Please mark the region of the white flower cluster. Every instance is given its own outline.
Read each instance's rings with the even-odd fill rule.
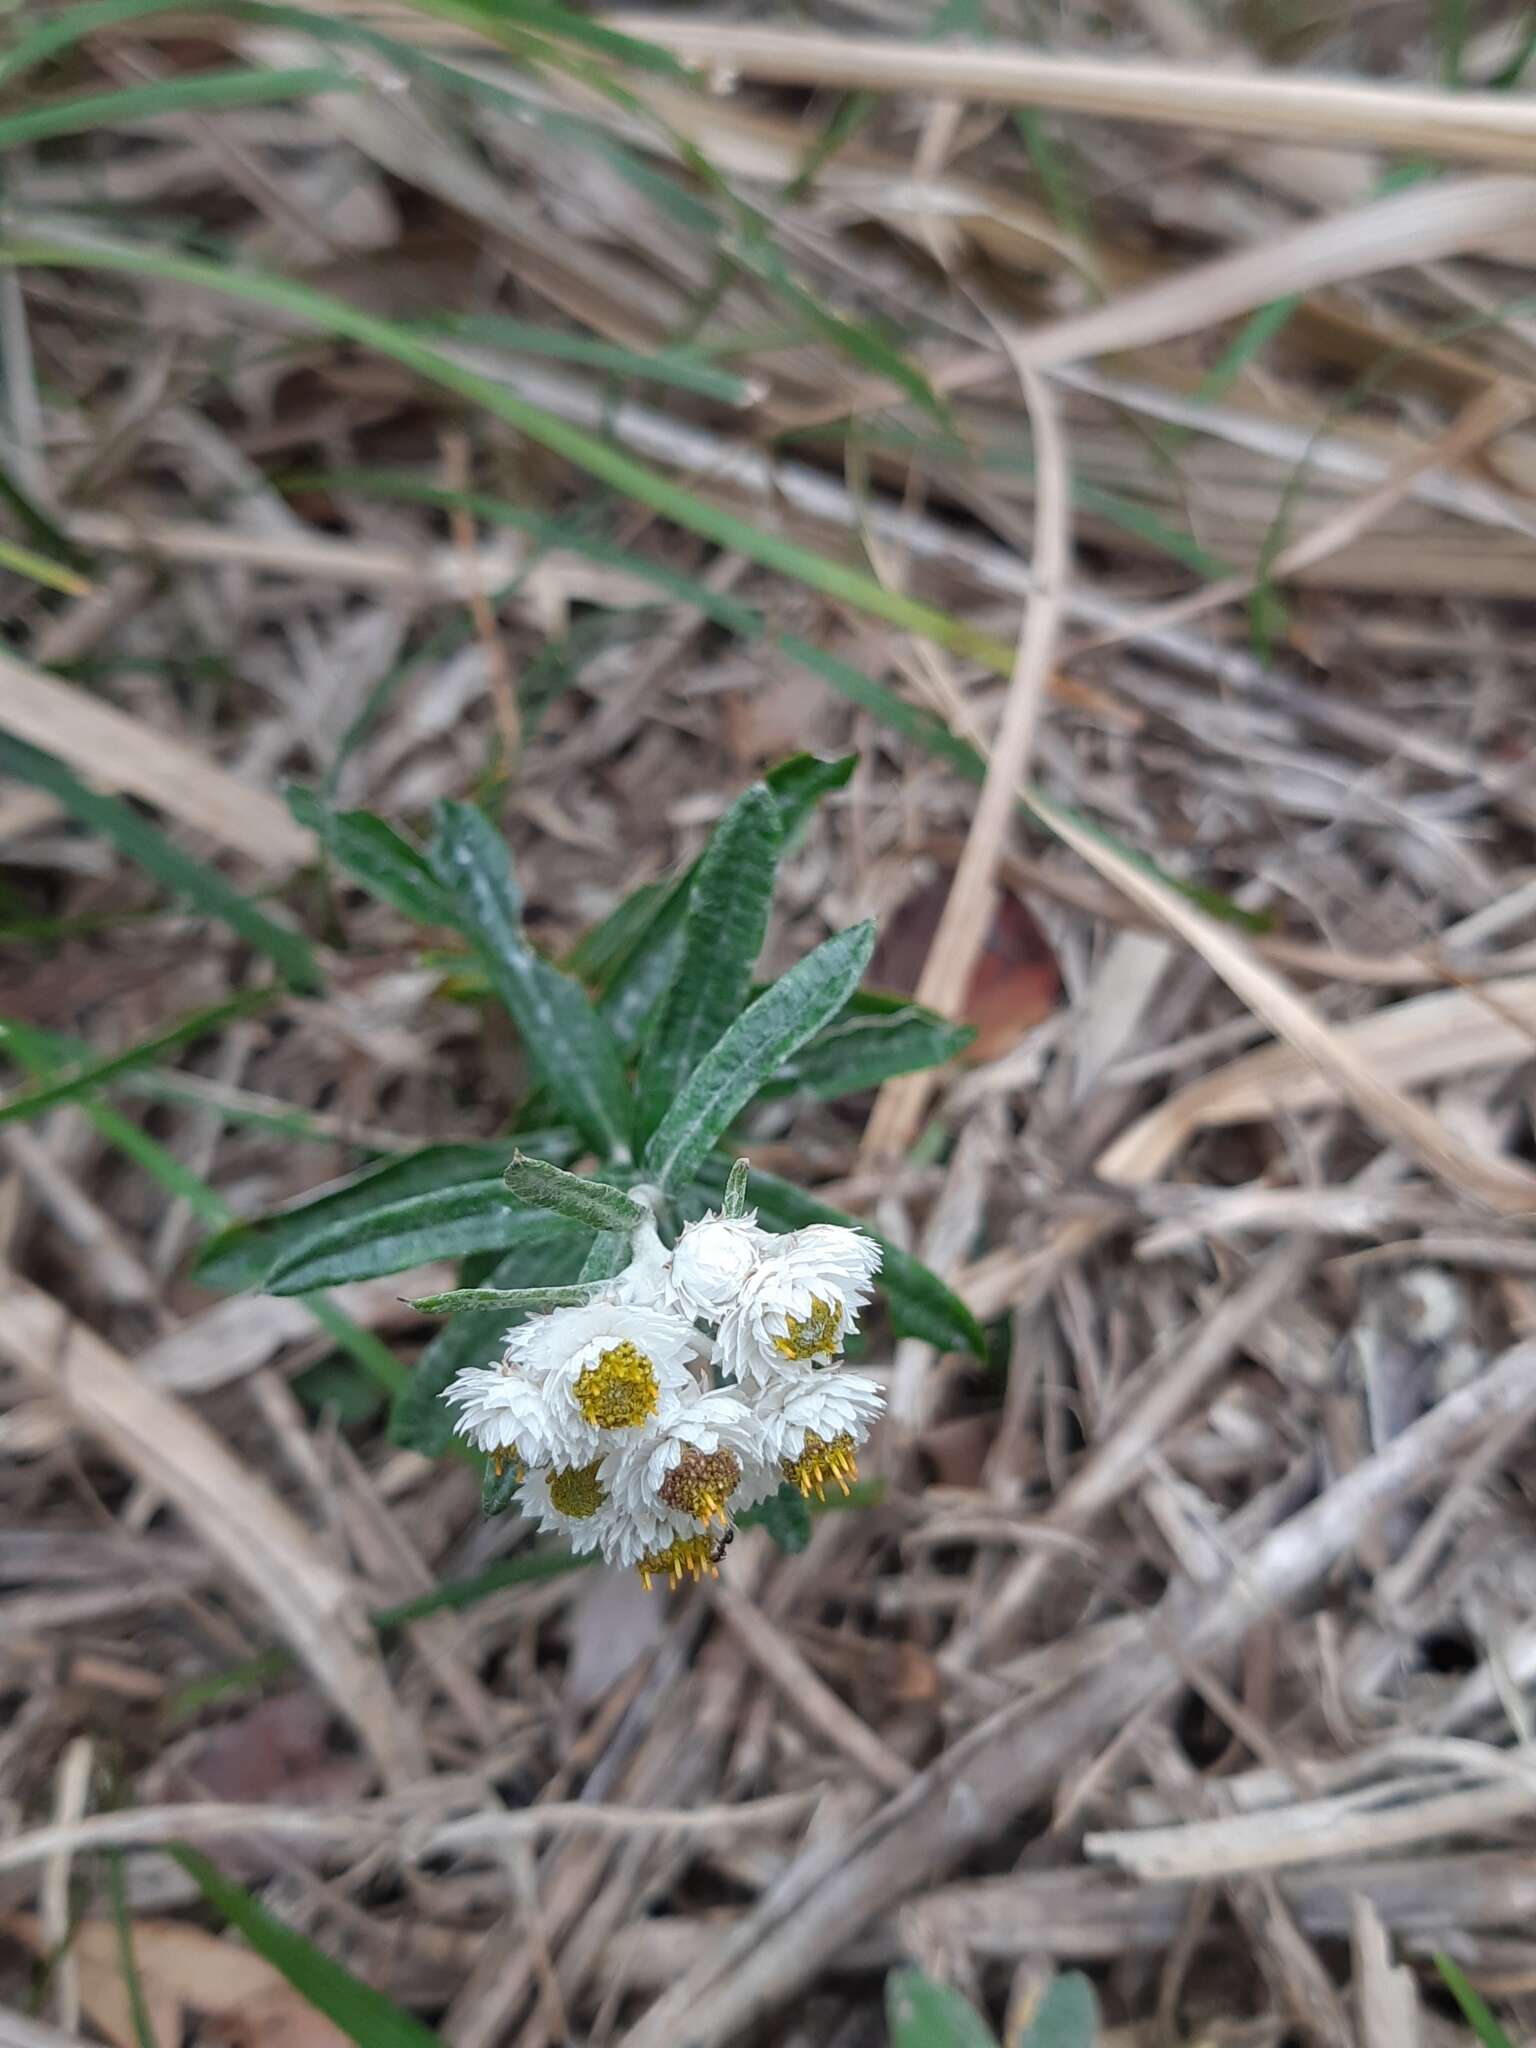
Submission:
[[[637,1568],[648,1589],[655,1576],[676,1583],[715,1568],[736,1513],[774,1494],[786,1479],[806,1494],[856,1477],[856,1452],[884,1401],[876,1382],[835,1364],[880,1264],[880,1247],[854,1229],[817,1225],[784,1236],[764,1232],[751,1212],[738,1217],[711,1214],[685,1228],[669,1253],[650,1225],[637,1236],[631,1265],[590,1303],[540,1314],[508,1332],[500,1363],[462,1371],[444,1395],[459,1411],[455,1427],[505,1468],[514,1461],[524,1472],[518,1503],[544,1529],[563,1533],[578,1552],[599,1550],[607,1562]]]

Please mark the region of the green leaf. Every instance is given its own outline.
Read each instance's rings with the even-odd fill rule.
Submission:
[[[860,757],[856,752],[828,761],[804,752],[787,758],[768,771],[764,779],[778,806],[781,833],[786,848],[824,797],[848,785]]]
[[[455,1315],[467,1312],[492,1310],[504,1313],[532,1313],[564,1307],[584,1306],[592,1299],[592,1290],[582,1286],[539,1286],[516,1289],[501,1289],[491,1285],[460,1288],[409,1300],[409,1306],[421,1314]]]
[[[1510,2038],[1458,1965],[1444,1952],[1434,1955],[1436,1968],[1482,2048],[1514,2048]]]
[[[788,1554],[798,1554],[808,1546],[812,1531],[811,1510],[807,1500],[796,1487],[787,1482],[759,1505],[759,1519],[777,1546]]]
[[[644,1155],[645,1170],[666,1191],[690,1179],[716,1140],[786,1058],[835,1015],[853,993],[873,951],[875,928],[868,920],[824,942],[761,995],[716,1043],[686,1082],[650,1140]]]
[[[580,1279],[582,1283],[599,1285],[618,1276],[630,1262],[632,1254],[632,1238],[627,1234],[605,1232],[595,1236],[581,1268]]]
[[[108,1854],[108,1878],[111,1907],[117,1939],[119,1974],[127,1994],[136,2048],[160,2048],[145,1998],[136,1953],[121,1851],[112,1849]]]
[[[83,1063],[72,1072],[0,1102],[0,1124],[30,1119],[62,1102],[82,1100],[119,1076],[160,1060],[167,1053],[221,1029],[225,1024],[270,1005],[276,991],[260,988],[199,1012],[119,1053]]]
[[[639,1134],[644,1138],[657,1128],[683,1084],[748,1004],[754,967],[765,936],[781,842],[778,806],[767,786],[759,784],[746,791],[722,818],[696,868],[687,897],[680,957],[652,1024],[642,1055],[637,1085]]]
[[[893,1970],[886,1979],[885,2002],[890,2048],[997,2048],[996,2037],[975,2009],[958,1993],[931,1980],[915,1967]]]
[[[361,2048],[442,2048],[441,2039],[379,1992],[366,1985],[306,1939],[278,1922],[247,1890],[225,1878],[207,1858],[184,1845],[174,1845],[168,1851],[194,1881],[209,1904],[313,2006]]]
[[[1080,1972],[1071,1972],[1053,1978],[1015,2040],[1010,2033],[1010,2048],[1094,2048],[1099,2038],[1100,2019],[1097,1998],[1090,1980]]]
[[[361,82],[338,68],[309,67],[296,69],[207,71],[122,90],[78,96],[26,109],[0,120],[0,150],[65,135],[92,133],[116,123],[136,122],[164,114],[199,112],[358,90]]]
[[[291,1295],[405,1271],[434,1260],[516,1245],[527,1220],[527,1211],[510,1200],[498,1176],[417,1194],[336,1222],[276,1260],[265,1277],[264,1290],[272,1294]]]
[[[582,427],[569,422],[409,335],[398,324],[296,280],[164,249],[92,236],[89,240],[14,239],[0,245],[0,261],[28,266],[113,270],[169,279],[269,308],[310,327],[369,347],[479,407],[623,494],[727,549],[900,628],[1007,673],[1013,661],[1013,647],[966,621],[906,595],[842,560],[818,553],[749,518],[728,511]]]
[[[290,986],[312,993],[324,986],[322,976],[308,944],[300,934],[274,921],[207,863],[185,853],[124,800],[89,789],[62,761],[20,740],[0,734],[0,769],[49,792],[75,819],[112,841],[122,852],[178,895],[229,926],[254,948],[273,960]]]
[[[506,1513],[512,1506],[522,1482],[522,1473],[516,1461],[511,1459],[498,1470],[494,1461],[487,1461],[483,1471],[481,1508],[483,1517],[491,1518]]]
[[[583,989],[534,952],[521,933],[521,901],[504,841],[479,811],[466,804],[443,802],[438,807],[432,865],[456,903],[462,928],[468,933],[497,992],[516,1022],[529,1058],[542,1081],[590,1143],[604,1155],[627,1165],[630,1159],[630,1127],[633,1108],[618,1047],[606,1023],[593,1008]]]
[[[352,1219],[414,1195],[485,1178],[499,1171],[506,1154],[506,1144],[431,1146],[406,1157],[375,1164],[302,1198],[295,1204],[268,1216],[230,1225],[204,1243],[192,1270],[201,1286],[231,1292],[259,1284],[280,1258],[289,1258],[345,1219]]]
[[[491,1311],[457,1316],[424,1348],[393,1408],[389,1430],[390,1442],[428,1457],[443,1457],[455,1443],[454,1415],[440,1396],[463,1368],[493,1363],[501,1354],[506,1329],[523,1319],[522,1312]],[[590,1233],[543,1213],[523,1211],[523,1232],[515,1246],[491,1268],[488,1283],[499,1288],[518,1288],[536,1284],[564,1284],[578,1280],[590,1242]]]
[[[731,1165],[727,1179],[721,1207],[724,1217],[735,1219],[744,1215],[748,1204],[748,1188],[750,1176],[750,1162],[745,1158],[737,1158]]]
[[[895,1333],[922,1339],[946,1351],[969,1351],[985,1362],[987,1358],[985,1333],[973,1314],[947,1286],[922,1263],[858,1221],[773,1175],[754,1169],[752,1186],[754,1203],[764,1227],[787,1232],[817,1223],[860,1229],[880,1243],[884,1259],[877,1284],[887,1302]],[[715,1154],[698,1167],[693,1199],[700,1209],[718,1204],[727,1181],[725,1161]]]
[[[919,1005],[912,1004],[881,1014],[845,1014],[809,1041],[776,1074],[761,1092],[765,1097],[801,1093],[827,1100],[874,1087],[893,1076],[940,1065],[957,1056],[976,1037],[972,1027],[954,1024]]]
[[[564,1171],[544,1161],[527,1157],[518,1151],[503,1172],[503,1182],[509,1194],[521,1204],[553,1212],[598,1232],[617,1232],[626,1238],[645,1221],[650,1212],[617,1187]]]
[[[437,879],[424,855],[378,816],[364,811],[334,812],[314,791],[292,784],[284,791],[288,806],[298,821],[313,830],[331,856],[366,890],[417,923],[451,927],[455,921],[454,903]]]
[[[736,406],[751,403],[755,387],[737,374],[721,369],[698,351],[685,348],[663,348],[648,352],[631,350],[603,340],[493,314],[445,315],[430,321],[409,323],[407,330],[427,335],[446,334],[461,340],[486,344],[522,354],[573,362],[621,376],[665,384]]]

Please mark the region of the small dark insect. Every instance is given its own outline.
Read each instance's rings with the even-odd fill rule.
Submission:
[[[715,1540],[711,1548],[710,1557],[711,1564],[717,1566],[723,1560],[726,1550],[734,1540],[736,1531],[733,1527],[727,1527]]]

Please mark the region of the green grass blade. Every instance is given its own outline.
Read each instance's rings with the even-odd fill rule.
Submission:
[[[668,386],[734,406],[750,404],[756,388],[742,376],[723,370],[688,348],[662,348],[647,354],[589,337],[492,314],[446,316],[432,321],[411,323],[408,330],[430,339],[440,335],[546,359],[572,362],[619,376]]]
[[[231,928],[251,946],[272,960],[290,986],[313,994],[324,985],[320,970],[307,941],[297,932],[279,925],[207,863],[190,857],[123,800],[91,790],[63,762],[25,742],[0,733],[0,769],[50,793],[76,820],[112,841],[125,854],[173,892]]]
[[[119,1970],[127,1995],[136,2048],[160,2048],[145,1998],[135,1950],[121,1851],[113,1850],[108,1853],[108,1885],[111,1910],[117,1937]]]
[[[755,562],[925,639],[1008,672],[1014,652],[1005,642],[945,612],[882,586],[874,577],[761,528],[713,504],[593,434],[516,395],[493,380],[461,366],[390,322],[309,286],[260,271],[212,262],[161,248],[95,239],[64,243],[19,238],[0,243],[0,261],[27,267],[93,268],[166,278],[281,312],[313,328],[374,349],[522,431],[528,438],[681,526]]]
[[[828,939],[766,990],[710,1049],[671,1104],[644,1151],[645,1170],[665,1190],[687,1183],[729,1124],[784,1061],[841,1010],[858,985],[875,943],[875,925],[868,921]]]
[[[517,1025],[531,1064],[566,1114],[605,1158],[628,1164],[633,1106],[618,1043],[579,985],[530,948],[521,930],[521,902],[505,843],[483,815],[467,804],[440,802],[432,865],[455,903],[458,922],[470,938],[497,993]]]
[[[74,570],[35,550],[0,537],[0,567],[69,596],[82,597],[90,594],[92,586],[88,580]]]
[[[687,899],[679,958],[645,1043],[637,1080],[638,1130],[643,1139],[656,1129],[687,1078],[747,1005],[755,965],[765,937],[781,843],[778,805],[767,786],[759,784],[746,791],[720,821],[696,869]]]
[[[379,1208],[346,1217],[278,1258],[264,1277],[264,1291],[279,1295],[298,1294],[402,1272],[432,1261],[511,1248],[526,1230],[529,1212],[513,1202],[498,1179],[484,1179],[408,1196]]]
[[[1514,2048],[1509,2036],[1457,1964],[1445,1953],[1437,1953],[1434,1957],[1436,1968],[1482,2048]]]
[[[117,91],[80,96],[0,118],[0,151],[66,135],[98,132],[119,123],[185,112],[203,112],[358,90],[360,81],[336,67],[306,67],[276,71],[240,69],[205,73]]]
[[[194,1881],[207,1902],[316,2009],[361,2048],[443,2048],[439,2037],[379,1992],[366,1985],[304,1938],[275,1919],[247,1890],[225,1878],[205,1856],[179,1844],[168,1851]]]
[[[28,1119],[63,1102],[78,1100],[137,1067],[153,1064],[166,1054],[213,1033],[235,1019],[251,1014],[271,1004],[275,991],[260,988],[191,1015],[175,1025],[118,1054],[86,1062],[72,1072],[0,1102],[0,1125]],[[4,1034],[0,1032],[0,1049],[4,1044]]]

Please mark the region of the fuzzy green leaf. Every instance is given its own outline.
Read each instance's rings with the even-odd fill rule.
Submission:
[[[997,2048],[996,2037],[975,2009],[958,1993],[933,1981],[917,1968],[893,1970],[886,1980],[885,2001],[890,2048]]]
[[[506,1330],[524,1319],[525,1311],[497,1310],[455,1316],[424,1349],[394,1405],[389,1428],[390,1442],[428,1457],[442,1457],[454,1442],[454,1414],[440,1397],[463,1368],[490,1365],[501,1353]],[[521,1211],[522,1230],[515,1244],[492,1268],[487,1281],[496,1288],[516,1289],[535,1285],[563,1285],[576,1281],[591,1241],[589,1232],[541,1212]]]
[[[522,1481],[522,1474],[516,1462],[508,1461],[499,1472],[494,1463],[488,1461],[483,1471],[481,1508],[483,1517],[491,1518],[506,1513],[512,1507]]]
[[[1094,2048],[1099,2038],[1099,2009],[1092,1983],[1081,1972],[1069,1972],[1051,1980],[1020,2032],[1015,2048]]]
[[[880,1243],[884,1259],[877,1284],[886,1299],[896,1334],[919,1338],[946,1351],[968,1351],[984,1361],[987,1357],[985,1333],[972,1312],[929,1268],[852,1217],[772,1175],[754,1169],[752,1183],[753,1200],[763,1227],[786,1232],[819,1223],[859,1229]],[[720,1202],[727,1180],[726,1161],[714,1154],[700,1165],[689,1201],[699,1212]]]
[[[561,973],[528,945],[521,928],[521,899],[505,842],[480,812],[467,804],[444,802],[437,807],[437,831],[432,854],[433,868],[454,899],[460,924],[471,939],[495,989],[515,1021],[532,1065],[560,1106],[600,1154],[628,1164],[633,1109],[618,1044],[578,983]]]
[[[795,1486],[785,1483],[778,1491],[760,1504],[758,1518],[778,1547],[789,1554],[798,1554],[808,1546],[812,1532],[811,1511],[807,1500]]]
[[[192,1878],[207,1901],[241,1934],[246,1942],[287,1980],[315,2010],[321,2013],[360,2048],[441,2048],[440,2038],[375,1989],[360,1981],[302,1936],[280,1923],[247,1891],[224,1877],[204,1855],[183,1846],[172,1846],[170,1853]]]
[[[645,1221],[649,1212],[617,1187],[564,1171],[540,1159],[527,1157],[518,1151],[503,1172],[503,1184],[510,1195],[521,1204],[555,1213],[598,1232],[616,1232],[626,1237]]]
[[[405,1271],[431,1261],[516,1245],[528,1213],[508,1196],[499,1178],[479,1180],[418,1194],[339,1221],[277,1260],[266,1276],[265,1291],[283,1296]]]
[[[474,1286],[410,1299],[409,1306],[420,1314],[453,1315],[478,1311],[496,1311],[500,1313],[533,1313],[564,1307],[584,1306],[592,1299],[592,1290],[582,1286],[537,1286],[505,1290],[492,1286]]]
[[[299,821],[314,831],[329,853],[363,888],[416,923],[451,927],[455,922],[455,904],[438,881],[424,855],[380,817],[365,811],[334,812],[310,790],[291,785],[285,793],[289,808]]]
[[[748,1188],[750,1176],[750,1162],[745,1158],[738,1158],[731,1165],[727,1179],[721,1207],[723,1215],[729,1218],[739,1218],[744,1214],[748,1205]]]
[[[912,1004],[890,1012],[871,1014],[855,1011],[838,1018],[801,1048],[761,1091],[765,1097],[801,1093],[825,1100],[875,1087],[894,1076],[943,1064],[963,1051],[976,1035],[972,1027],[954,1024],[920,1005]]]
[[[747,1006],[755,964],[765,935],[781,842],[778,807],[769,788],[759,783],[745,792],[720,821],[697,867],[687,897],[680,957],[645,1044],[638,1077],[638,1128],[643,1137],[655,1129],[695,1068]]]
[[[854,991],[873,951],[875,926],[867,921],[827,940],[770,987],[739,1017],[694,1070],[649,1142],[644,1157],[645,1170],[664,1190],[685,1184],[730,1123],[785,1060],[837,1014]]]
[[[288,1259],[339,1224],[415,1195],[483,1179],[497,1172],[506,1155],[506,1145],[437,1145],[408,1156],[373,1165],[326,1186],[275,1214],[227,1226],[209,1239],[199,1253],[192,1272],[200,1285],[222,1291],[234,1291],[259,1284],[280,1259]]]

